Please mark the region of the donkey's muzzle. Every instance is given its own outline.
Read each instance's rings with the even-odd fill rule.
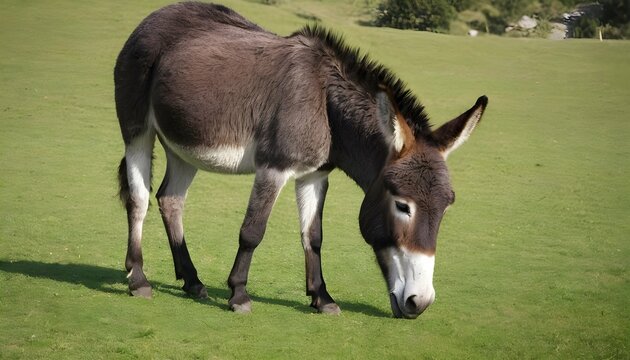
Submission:
[[[432,304],[434,299],[434,295],[428,299],[424,299],[419,296],[415,295],[410,295],[406,300],[404,305],[404,309],[403,313],[405,317],[410,318],[415,318],[421,314]]]
[[[400,318],[415,319],[420,315],[434,302],[435,296],[434,290],[429,297],[416,295],[412,295],[408,296],[402,304],[398,300],[394,293],[390,293],[390,300],[393,313],[396,318]]]

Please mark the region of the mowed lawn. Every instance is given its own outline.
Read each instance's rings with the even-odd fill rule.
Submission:
[[[190,252],[211,297],[200,302],[185,297],[174,277],[171,256],[155,200],[144,227],[145,270],[155,289],[152,301],[128,297],[123,269],[127,232],[125,214],[116,197],[116,168],[123,153],[113,102],[113,67],[118,51],[139,21],[166,1],[31,1],[3,0],[0,11],[0,359],[195,358],[228,359],[263,358],[415,358],[630,358],[630,41],[550,41],[489,37],[471,38],[358,26],[356,20],[364,15],[353,1],[286,1],[275,7],[235,0],[223,2],[270,30],[285,36],[315,16],[393,70],[414,89],[437,126],[465,110],[483,93],[490,97],[489,109],[470,141],[448,159],[457,200],[441,225],[435,273],[436,302],[419,318],[413,321],[392,318],[385,286],[371,251],[359,234],[357,219],[362,193],[342,172],[333,173],[325,210],[323,264],[328,288],[343,309],[340,317],[314,314],[304,293],[304,263],[292,183],[286,187],[272,214],[266,236],[254,257],[248,286],[254,300],[252,315],[236,315],[227,309],[229,291],[225,283],[236,252],[238,234],[253,177],[199,174],[189,193],[185,223]],[[165,167],[162,150],[156,151],[154,187],[158,186]]]

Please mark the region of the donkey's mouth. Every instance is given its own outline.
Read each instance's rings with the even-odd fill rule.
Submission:
[[[393,292],[388,295],[390,295],[390,299],[391,307],[395,318],[400,318],[404,317],[401,308],[399,307],[397,299],[395,294]]]

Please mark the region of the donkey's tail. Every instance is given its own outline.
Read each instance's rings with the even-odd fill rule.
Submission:
[[[126,152],[120,163],[118,170],[119,196],[125,206],[129,206],[131,194],[137,197],[141,193],[143,200],[150,190],[152,156],[154,136],[154,130],[150,128],[148,117],[150,104],[151,86],[154,69],[164,49],[168,46],[168,42],[159,31],[155,31],[156,27],[155,23],[160,21],[159,13],[155,12],[142,21],[129,37],[118,56],[114,70],[115,96],[116,110],[123,139],[125,144]]]

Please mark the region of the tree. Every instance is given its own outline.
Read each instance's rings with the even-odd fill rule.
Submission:
[[[619,27],[626,25],[630,22],[630,0],[600,0],[599,3],[602,4],[602,15],[601,20],[603,24],[607,24],[612,26]]]
[[[410,29],[439,32],[448,31],[450,22],[456,15],[455,8],[450,4],[448,0],[384,0],[378,7],[375,22],[375,26],[384,26],[402,29]]]

